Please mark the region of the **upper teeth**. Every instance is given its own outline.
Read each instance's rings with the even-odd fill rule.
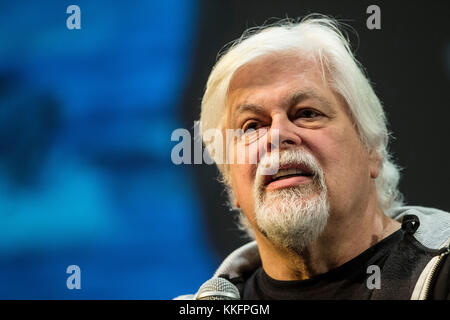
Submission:
[[[272,178],[273,179],[280,178],[278,177],[284,176],[296,174],[302,174],[304,173],[302,170],[294,168],[289,168],[291,169],[283,169],[279,170],[277,174],[273,175]]]

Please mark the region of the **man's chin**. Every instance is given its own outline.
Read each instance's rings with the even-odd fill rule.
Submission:
[[[277,202],[284,203],[288,201],[294,202],[300,206],[306,202],[311,201],[318,197],[320,193],[315,190],[309,186],[296,186],[294,187],[289,187],[280,189],[272,190],[264,190],[261,194],[259,198],[262,205],[268,202],[273,205]]]
[[[306,193],[297,189],[291,190],[287,190],[283,189],[278,191],[265,194],[265,199],[259,202],[256,208],[256,220],[259,231],[275,245],[299,252],[306,246],[319,237],[325,227],[328,217],[328,208],[326,190],[319,192],[312,190]]]

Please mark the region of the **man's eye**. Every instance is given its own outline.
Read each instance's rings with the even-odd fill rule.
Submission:
[[[311,119],[317,117],[321,115],[320,113],[312,109],[301,109],[303,110],[299,110],[296,114],[296,118],[306,118]]]
[[[248,131],[249,130],[256,130],[260,127],[259,126],[258,122],[254,121],[247,121],[249,122],[245,123],[243,127],[242,128],[242,129],[244,133]]]

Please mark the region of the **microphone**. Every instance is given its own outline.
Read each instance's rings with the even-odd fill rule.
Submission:
[[[196,300],[240,300],[240,295],[238,290],[236,286],[229,281],[223,278],[219,277],[215,277],[205,282],[200,288],[196,296]]]

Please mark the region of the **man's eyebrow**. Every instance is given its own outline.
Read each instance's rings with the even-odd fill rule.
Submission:
[[[244,103],[237,106],[231,117],[233,126],[237,125],[236,124],[237,119],[240,114],[248,112],[248,113],[261,114],[264,112],[264,108],[261,106],[254,104]]]
[[[282,104],[289,109],[300,103],[305,100],[309,99],[313,99],[318,101],[324,106],[331,110],[331,104],[328,99],[323,97],[311,90],[298,90],[289,95],[283,100]],[[232,114],[232,124],[234,125],[239,115],[246,112],[257,114],[263,114],[266,110],[261,106],[256,104],[248,103],[244,102],[236,107],[236,108]]]
[[[318,101],[323,105],[329,109],[331,108],[331,103],[325,98],[310,90],[299,90],[289,95],[284,99],[283,104],[285,106],[289,107],[289,108],[294,106],[300,103],[305,100],[309,99],[313,99]]]
[[[247,112],[251,112],[256,113],[265,111],[263,110],[265,109],[261,106],[254,104],[250,104],[244,103],[237,106],[235,112],[234,110],[234,114],[237,114]]]

